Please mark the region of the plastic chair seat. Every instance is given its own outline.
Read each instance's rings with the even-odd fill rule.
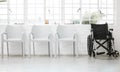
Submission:
[[[39,39],[33,39],[30,41],[43,41],[41,42],[46,41],[50,41],[50,39],[45,39],[41,38],[43,39],[37,38]]]
[[[60,38],[59,41],[75,41],[75,39],[71,38]]]
[[[11,42],[15,42],[13,41],[18,42],[22,42],[24,40],[20,39],[6,39],[3,41]]]

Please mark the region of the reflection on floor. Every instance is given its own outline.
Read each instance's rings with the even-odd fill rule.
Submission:
[[[0,59],[0,72],[120,72],[120,58],[115,59],[106,57],[97,57],[96,59],[88,57],[88,56],[71,57],[65,56],[55,58],[45,57],[41,57],[37,56],[35,57],[27,58],[15,57],[11,57],[7,58],[7,57],[3,59]]]

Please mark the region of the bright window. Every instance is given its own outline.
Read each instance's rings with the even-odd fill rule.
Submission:
[[[64,16],[65,17],[64,20],[65,18],[64,23],[66,24],[70,24],[68,23],[72,24],[76,23],[77,20],[79,23],[80,19],[80,10],[79,12],[80,6],[80,0],[65,0],[65,1],[64,5],[65,3],[64,8],[65,6],[64,10],[65,8],[64,13],[65,11]]]
[[[81,5],[81,7],[82,11],[81,9],[82,14],[81,19],[82,17],[82,22],[83,24],[94,23],[103,23],[108,22],[106,23],[113,24],[114,22],[114,4],[113,0],[82,0]]]
[[[45,13],[45,20],[48,20],[50,24],[60,24],[61,18],[61,0],[46,0]]]
[[[8,0],[9,4],[7,5],[9,6],[8,9],[9,15],[8,13],[9,20],[9,24],[23,24],[24,22],[24,0]]]
[[[8,8],[7,4],[8,6],[8,2],[1,2],[0,5],[0,24],[8,24],[8,9],[6,8]]]
[[[0,2],[0,23],[3,24],[17,24],[27,22],[25,23],[32,24],[42,24],[46,23],[53,24],[82,24],[99,23],[103,23],[107,22],[109,24],[113,24],[114,22],[114,10],[115,12],[114,4],[114,0],[7,0],[7,2]]]
[[[44,14],[45,16],[44,11],[44,4],[45,6],[44,0],[28,0],[27,3],[27,10],[28,8],[27,14],[27,18],[28,24],[36,24],[41,23],[39,22],[44,20]]]
[[[65,10],[64,17],[65,15],[64,21],[65,19],[64,23],[67,24],[71,24],[69,23],[73,24],[78,23],[79,25],[79,23],[83,24],[98,23],[103,23],[108,22],[106,23],[113,24],[114,22],[114,4],[113,0],[65,0],[64,4]]]

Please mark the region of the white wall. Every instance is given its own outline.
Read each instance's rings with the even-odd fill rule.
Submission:
[[[114,26],[114,32],[115,40],[115,44],[116,48],[120,51],[120,0],[115,0],[115,6],[116,10],[115,13],[116,11],[115,17],[116,21],[114,22],[116,22]]]
[[[81,40],[80,39],[79,46],[80,44],[79,53],[80,54],[82,55],[87,54],[87,37],[89,33],[90,27],[89,25],[77,25],[78,28],[77,29],[78,33],[79,31],[79,36]],[[115,24],[110,26],[112,28],[114,28],[114,34],[113,32],[115,40],[115,44],[116,50],[117,48],[120,52],[120,31],[119,33],[120,29],[120,23],[119,25],[120,19],[120,0],[115,0],[116,2],[115,1],[116,9],[116,15],[115,20],[116,18]],[[64,43],[61,47],[61,53],[64,54],[72,54],[72,44],[70,43]],[[36,53],[39,54],[47,54],[47,45],[45,43],[40,43],[38,48],[37,46],[37,48]],[[10,48],[10,53],[13,54],[21,54],[21,50],[19,44],[17,44],[17,46],[14,44],[9,44],[13,47]],[[31,27],[30,25],[26,25],[25,27],[26,31],[25,29],[27,35],[27,37],[30,31]],[[4,32],[6,26],[4,25],[0,25],[0,34]],[[28,46],[28,39],[26,39],[26,54],[28,54],[29,47]],[[5,55],[6,53],[6,47],[5,49]],[[0,47],[1,49],[1,45],[0,43]],[[1,54],[1,50],[0,52]]]

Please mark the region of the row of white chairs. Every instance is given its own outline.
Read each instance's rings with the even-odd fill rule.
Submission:
[[[55,49],[56,49],[58,53],[57,55],[60,55],[60,42],[64,41],[68,42],[66,41],[72,41],[73,43],[73,54],[74,56],[78,56],[78,39],[79,41],[78,37],[79,38],[77,34],[75,29],[77,29],[73,26],[68,26],[70,25],[64,26],[66,25],[61,25],[57,26],[56,33],[53,33],[53,31],[54,27],[49,25],[33,25],[30,33],[29,34],[29,54],[31,57],[31,49],[33,49],[33,53],[35,56],[36,52],[35,47],[35,42],[39,42],[46,41],[48,44],[48,52],[49,56],[52,56],[53,54],[52,52],[54,48],[51,47],[55,47]],[[8,25],[6,28],[4,33],[2,33],[1,38],[2,42],[0,43],[2,43],[1,50],[2,57],[4,57],[4,43],[8,44],[7,45],[7,54],[9,57],[9,45],[8,47],[9,42],[20,42],[22,46],[22,54],[23,58],[25,55],[25,41],[26,37],[25,34],[25,30],[22,26],[14,25]],[[56,55],[55,53],[54,55]]]

